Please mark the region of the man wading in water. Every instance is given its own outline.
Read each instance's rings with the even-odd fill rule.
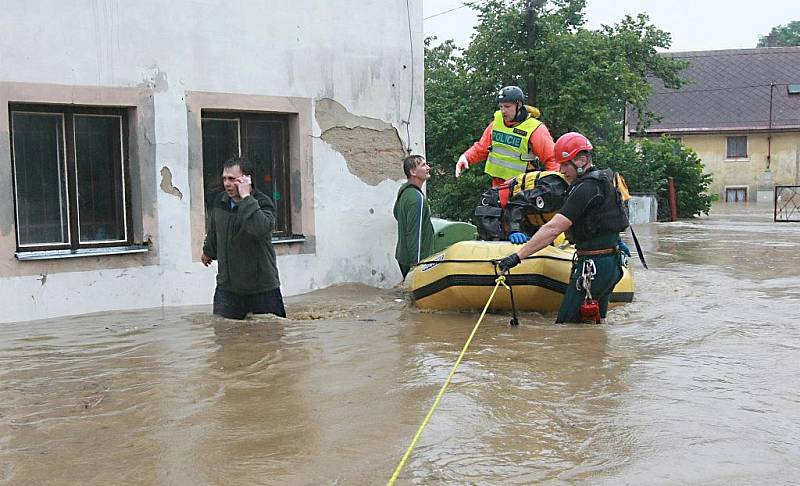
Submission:
[[[591,284],[591,296],[599,302],[599,318],[605,318],[612,290],[622,277],[622,258],[618,247],[619,233],[628,227],[628,221],[620,196],[613,184],[613,173],[609,170],[599,170],[592,165],[592,146],[588,139],[580,133],[570,132],[559,138],[555,143],[554,156],[570,187],[566,201],[558,213],[537,231],[529,241],[519,250],[500,261],[498,265],[501,271],[505,272],[519,264],[522,260],[552,243],[557,236],[564,232],[569,240],[575,244],[577,257],[573,266],[569,284],[557,317],[556,323],[573,322],[585,322],[581,314],[581,306],[586,299],[586,288],[578,288],[578,281],[590,270],[595,271]]]
[[[209,207],[208,230],[203,247],[202,262],[207,267],[214,259],[218,260],[217,285],[213,301],[213,313],[230,319],[243,319],[249,313],[270,313],[286,318],[280,287],[276,258],[271,239],[276,217],[272,199],[252,186],[252,166],[248,158],[234,157],[224,162],[222,175],[224,188]]]

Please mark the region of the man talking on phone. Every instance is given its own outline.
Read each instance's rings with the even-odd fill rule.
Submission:
[[[252,181],[253,168],[250,161],[243,157],[235,157],[224,161],[222,174],[224,191],[215,197],[209,208],[207,231],[201,258],[203,264],[208,267],[214,259],[218,261],[217,284],[213,301],[213,314],[232,319],[244,319],[248,313],[261,314],[269,313],[282,317],[286,317],[280,286],[276,258],[271,239],[276,218],[274,205],[270,197],[255,188]]]

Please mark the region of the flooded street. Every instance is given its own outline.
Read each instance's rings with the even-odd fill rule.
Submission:
[[[4,484],[229,484],[385,484],[407,448],[468,337],[479,314],[420,312],[402,300],[403,292],[345,285],[287,299],[289,319],[261,318],[240,322],[211,317],[210,306],[111,313],[0,325],[0,481]],[[554,315],[522,314],[519,328],[508,327],[508,315],[489,315],[482,324],[440,404],[398,479],[398,484],[794,484],[800,472],[800,223],[773,223],[771,205],[717,205],[709,218],[636,227],[651,269],[634,262],[636,293],[633,303],[614,309],[604,325],[554,325]]]

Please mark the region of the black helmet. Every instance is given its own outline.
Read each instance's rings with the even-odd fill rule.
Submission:
[[[523,92],[520,87],[516,86],[507,86],[502,88],[499,92],[497,96],[497,103],[506,102],[518,102],[525,103],[525,96]]]

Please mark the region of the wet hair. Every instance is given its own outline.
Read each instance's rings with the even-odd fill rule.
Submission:
[[[403,169],[406,176],[407,177],[411,176],[410,172],[424,161],[424,157],[420,155],[411,155],[404,158],[403,163]]]
[[[243,175],[252,176],[253,174],[253,164],[247,157],[235,156],[224,161],[223,166],[223,170],[238,166]]]

